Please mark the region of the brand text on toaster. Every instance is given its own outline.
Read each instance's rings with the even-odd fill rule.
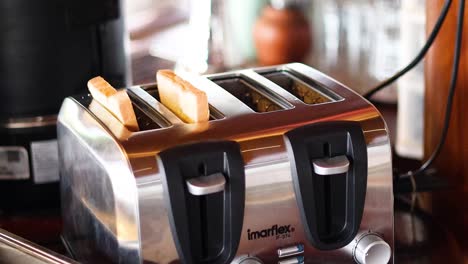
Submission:
[[[272,236],[276,236],[276,239],[284,238],[289,237],[290,233],[294,232],[295,228],[290,226],[292,225],[284,225],[280,226],[276,225],[274,225],[270,228],[269,228],[257,231],[252,231],[249,229],[247,230],[248,236],[248,240],[255,240],[260,238],[264,238]]]

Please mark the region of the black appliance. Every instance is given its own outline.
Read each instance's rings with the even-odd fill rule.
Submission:
[[[56,119],[61,103],[66,96],[85,92],[87,80],[99,74],[115,85],[125,87],[128,83],[128,66],[125,49],[125,36],[123,13],[120,0],[47,0],[41,1],[19,0],[0,0],[0,192],[0,209],[36,207],[59,207],[59,181],[58,154],[56,138]]]

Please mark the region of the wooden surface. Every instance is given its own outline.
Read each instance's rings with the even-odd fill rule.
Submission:
[[[426,92],[425,99],[425,156],[428,157],[438,143],[443,125],[447,98],[451,75],[453,60],[458,1],[453,1],[451,8],[438,37],[427,55],[425,66]],[[465,164],[468,157],[468,138],[466,138],[468,127],[467,116],[468,108],[468,20],[465,17],[464,31],[464,36],[462,48],[462,54],[459,67],[459,71],[451,121],[446,143],[436,164],[440,168],[444,170],[449,178],[455,183],[464,185],[468,183],[468,165]],[[442,6],[445,0],[427,0],[427,31],[431,30],[435,21],[439,15]],[[468,8],[466,8],[464,17],[468,16]]]
[[[449,131],[444,147],[435,163],[440,175],[450,181],[454,187],[449,191],[435,193],[426,199],[426,209],[433,212],[436,219],[451,229],[454,233],[464,252],[468,252],[468,242],[466,238],[468,234],[468,203],[465,202],[468,197],[468,94],[468,8],[465,8],[464,34],[458,79]],[[425,66],[426,93],[425,100],[425,156],[428,157],[438,143],[444,120],[446,101],[451,75],[454,49],[458,3],[458,0],[453,2],[446,20],[439,35],[427,56]],[[427,30],[431,29],[445,0],[428,0],[426,12],[427,16]]]

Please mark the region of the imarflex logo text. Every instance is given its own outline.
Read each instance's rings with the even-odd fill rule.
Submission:
[[[291,225],[284,225],[280,226],[276,225],[274,225],[270,228],[269,228],[257,231],[252,231],[249,229],[247,230],[248,234],[248,240],[255,240],[260,238],[264,238],[272,236],[276,236],[278,238],[284,237],[286,235],[295,231],[294,227],[291,227]]]

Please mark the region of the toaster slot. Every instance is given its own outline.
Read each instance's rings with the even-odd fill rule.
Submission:
[[[168,126],[167,122],[160,120],[155,119],[154,115],[150,113],[152,111],[145,105],[141,103],[136,99],[132,93],[127,91],[127,92],[132,103],[132,105],[137,121],[140,131],[142,131],[154,129],[158,129],[162,127]],[[105,106],[103,106],[96,101],[94,101],[92,96],[88,94],[89,95],[77,97],[76,98],[82,105],[89,109],[95,115],[104,123],[109,126],[114,119],[119,122]],[[101,106],[99,108],[91,105],[94,104],[98,104]]]
[[[142,107],[134,103],[132,103],[135,114],[140,131],[150,130],[154,129],[158,129],[162,127],[153,119],[148,115]]]
[[[144,131],[148,130],[157,129],[170,126],[170,123],[162,116],[153,109],[146,104],[141,100],[134,94],[132,92],[128,92],[130,98],[132,102],[133,107],[136,117],[137,121],[140,131]]]
[[[362,130],[358,122],[348,121],[335,121],[308,125],[291,130],[285,134],[286,147],[291,164],[291,170],[296,198],[307,238],[314,247],[321,250],[332,250],[340,248],[346,245],[354,239],[360,227],[364,206],[367,184],[367,148]]]
[[[281,102],[268,93],[264,88],[255,85],[246,79],[240,76],[233,76],[235,77],[221,78],[216,78],[210,79],[231,94],[241,101],[246,105],[256,112],[260,112],[261,113],[281,110],[289,108],[289,106],[283,102]]]
[[[268,79],[289,92],[302,101],[307,104],[312,104],[310,105],[332,102],[340,99],[337,95],[331,94],[331,92],[321,87],[312,81],[303,79],[285,70],[280,71],[260,73],[258,73]]]
[[[214,120],[223,119],[224,117],[224,115],[218,110],[211,105],[209,105],[209,115],[210,113],[209,119],[210,121]],[[160,102],[159,93],[157,89],[158,88],[153,88],[145,91],[149,94],[159,102]]]
[[[166,206],[168,210],[171,231],[182,263],[230,263],[236,254],[240,241],[243,220],[245,196],[245,177],[243,160],[238,143],[231,141],[210,141],[175,147],[160,152],[157,157],[158,166],[161,170],[161,177],[163,184]]]

